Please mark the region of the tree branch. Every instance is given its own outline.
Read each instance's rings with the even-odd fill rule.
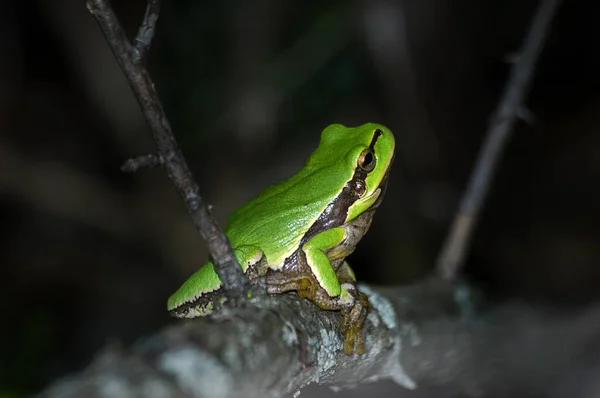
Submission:
[[[600,327],[596,321],[600,312],[596,307],[584,314],[557,314],[547,309],[532,310],[518,305],[490,308],[474,313],[475,303],[463,294],[465,287],[431,279],[408,288],[380,289],[361,286],[372,305],[366,324],[366,352],[362,357],[343,354],[338,312],[323,311],[292,293],[275,297],[259,296],[235,305],[229,302],[213,317],[184,322],[159,332],[130,348],[109,347],[82,373],[59,382],[42,393],[44,397],[103,396],[279,397],[284,392],[293,392],[311,382],[346,387],[369,381],[389,378],[406,387],[442,385],[452,385],[461,395],[478,396],[491,392],[506,396],[526,392],[543,393],[556,384],[559,366],[570,361],[566,353],[586,354],[595,359],[600,353]],[[135,165],[162,159],[169,176],[184,199],[194,223],[207,243],[226,291],[240,290],[244,278],[224,234],[211,217],[177,145],[148,73],[140,64],[150,45],[160,5],[158,1],[150,1],[135,47],[130,44],[106,0],[88,0],[88,7],[99,23],[140,104],[155,138],[159,154],[130,161]],[[460,266],[498,158],[522,106],[534,65],[558,0],[547,0],[538,13],[521,57],[514,70],[500,106],[493,119],[476,168],[453,228],[438,268],[446,278],[452,279]],[[524,360],[522,353],[528,350],[534,360]]]
[[[447,237],[437,261],[437,271],[444,278],[451,280],[455,279],[465,259],[473,232],[477,224],[479,215],[484,201],[491,184],[494,173],[514,125],[519,117],[525,113],[523,103],[529,91],[535,65],[548,34],[551,22],[561,0],[542,0],[536,13],[520,54],[512,69],[510,77],[500,102],[492,118],[481,150],[466,190],[464,194]]]
[[[121,166],[121,170],[125,172],[134,172],[142,168],[153,168],[164,164],[164,161],[160,155],[161,154],[145,154],[147,155],[142,155],[135,158],[129,159]]]
[[[566,362],[573,371],[600,356],[600,305],[584,311],[562,311],[511,304],[475,312],[464,310],[474,303],[469,299],[459,302],[454,298],[463,296],[464,286],[456,287],[432,279],[409,287],[381,289],[361,286],[374,306],[367,319],[366,353],[362,356],[346,356],[341,348],[343,343],[338,332],[340,314],[317,309],[312,303],[293,294],[255,299],[234,308],[225,308],[211,319],[201,318],[167,328],[129,348],[109,347],[83,372],[58,382],[42,393],[42,397],[100,396],[241,397],[280,397],[312,383],[346,388],[383,379],[391,379],[406,387],[415,388],[425,396],[438,386],[448,396],[550,396],[574,375],[564,368]]]
[[[159,16],[161,4],[161,0],[147,0],[147,5],[145,14],[142,23],[134,40],[133,55],[133,61],[138,64],[146,55],[150,48],[153,37],[154,37],[156,24]]]
[[[160,6],[159,0],[149,0],[144,20],[136,39],[136,47],[132,46],[111,7],[108,0],[88,0],[87,7],[99,24],[113,53],[125,75],[147,121],[158,148],[158,152],[169,177],[174,184],[185,203],[194,225],[207,243],[209,252],[215,264],[215,268],[223,284],[224,289],[231,298],[240,297],[247,281],[235,257],[231,246],[222,230],[212,217],[199,193],[199,188],[192,175],[178,146],[149,74],[140,62],[150,45]]]

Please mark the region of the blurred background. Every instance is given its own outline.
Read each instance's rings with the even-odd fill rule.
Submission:
[[[371,121],[385,124],[395,132],[398,147],[387,194],[370,231],[350,259],[360,280],[377,284],[409,284],[430,272],[471,170],[482,139],[538,1],[421,0],[315,1],[165,1],[147,64],[184,153],[216,218],[223,223],[230,211],[270,184],[293,174],[317,145],[321,130],[330,123],[356,125]],[[206,251],[171,183],[160,168],[126,175],[118,169],[125,159],[156,150],[135,100],[97,25],[80,0],[7,0],[0,4],[0,362],[0,397],[15,397],[34,392],[56,378],[83,368],[105,344],[117,342],[127,344],[171,322],[164,305],[169,294],[205,260]],[[513,298],[559,306],[578,306],[597,298],[599,290],[600,152],[600,90],[597,18],[600,2],[563,2],[537,67],[528,106],[530,123],[519,122],[505,153],[468,258],[467,275],[498,300]],[[113,1],[115,10],[132,36],[144,13],[144,0]],[[397,387],[384,383],[366,387],[362,392],[394,392]],[[327,389],[315,389],[312,396],[333,394]],[[359,396],[356,391],[342,391],[338,397]]]

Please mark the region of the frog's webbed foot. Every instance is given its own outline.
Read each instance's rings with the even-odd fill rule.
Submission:
[[[366,317],[369,304],[367,296],[363,292],[358,292],[356,299],[351,307],[344,308],[341,310],[342,322],[340,330],[341,334],[345,336],[344,350],[346,354],[350,355],[354,352],[360,355],[364,353],[364,345],[365,341],[364,334],[364,324]]]
[[[345,337],[345,344],[344,349],[347,354],[354,352],[361,355],[364,351],[364,336],[363,327],[369,305],[368,298],[364,293],[358,291],[355,285],[356,279],[354,272],[345,260],[336,272],[339,280],[342,284],[342,289],[345,288],[348,293],[354,297],[354,301],[352,305],[341,309],[342,323],[340,330]]]
[[[324,289],[317,289],[314,296],[308,298],[321,308],[327,310],[339,310],[342,317],[340,331],[344,338],[344,352],[349,355],[355,353],[360,354],[364,353],[364,334],[363,327],[369,305],[368,298],[364,293],[358,292],[354,284],[346,283],[341,284],[342,293],[339,296],[333,297],[328,296]]]
[[[330,296],[325,289],[320,286],[317,281],[305,274],[300,274],[293,275],[275,272],[267,274],[267,293],[272,294],[280,294],[290,291],[296,291],[299,297],[308,299],[324,310],[340,311],[342,318],[340,331],[344,338],[344,352],[349,355],[353,353],[362,354],[364,350],[364,334],[363,327],[369,305],[367,296],[357,290],[355,283],[355,275],[345,261],[337,271],[337,275],[341,283],[340,287],[341,293],[336,296]]]

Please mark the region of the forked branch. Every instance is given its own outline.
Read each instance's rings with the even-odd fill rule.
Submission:
[[[225,290],[231,297],[238,297],[245,287],[246,279],[235,257],[231,246],[221,228],[212,217],[199,192],[199,188],[191,173],[175,139],[169,122],[157,94],[150,76],[142,62],[151,44],[160,10],[160,0],[148,0],[145,16],[133,45],[129,41],[108,0],[87,0],[87,7],[99,24],[113,53],[125,75],[146,119],[158,148],[158,155],[152,156],[147,155],[127,162],[123,167],[134,170],[143,165],[153,166],[158,161],[162,164],[185,204],[195,226],[205,241]]]

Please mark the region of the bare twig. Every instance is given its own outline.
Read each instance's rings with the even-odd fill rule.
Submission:
[[[503,150],[507,142],[513,127],[520,116],[526,113],[522,112],[524,100],[529,90],[536,62],[546,39],[552,19],[561,0],[542,0],[536,13],[520,54],[512,69],[510,77],[497,109],[490,122],[484,143],[478,157],[476,164],[454,220],[437,262],[437,271],[444,278],[450,280],[455,279],[464,261],[470,243],[470,239],[477,222],[484,201]]]
[[[145,14],[142,23],[134,40],[133,55],[133,61],[136,63],[140,62],[146,55],[150,48],[155,31],[155,27],[159,16],[161,4],[161,0],[147,0],[147,5]]]
[[[129,159],[121,166],[121,170],[125,172],[134,172],[142,168],[151,168],[165,164],[160,154],[147,154],[135,158]]]
[[[163,109],[151,79],[145,67],[141,65],[140,58],[149,46],[159,6],[159,1],[149,1],[145,20],[147,27],[139,30],[143,33],[138,35],[142,44],[138,50],[132,46],[111,7],[108,0],[87,0],[87,7],[99,24],[121,68],[124,72],[151,130],[168,175],[186,204],[188,211],[195,226],[205,241],[225,290],[230,297],[238,297],[245,287],[246,279],[235,257],[231,246],[222,230],[210,214],[199,193],[199,189],[184,159],[175,139],[169,122]]]
[[[598,357],[600,353],[600,306],[596,305],[579,311],[568,311],[514,304],[486,308],[485,312],[466,314],[459,311],[455,297],[460,296],[451,284],[423,282],[409,287],[382,289],[362,287],[375,307],[367,319],[367,346],[365,355],[346,356],[340,349],[342,342],[337,331],[340,316],[335,312],[314,310],[314,305],[294,294],[262,298],[217,315],[212,320],[203,318],[181,323],[154,334],[130,348],[106,348],[85,371],[58,382],[44,391],[40,397],[118,396],[143,397],[224,397],[265,398],[285,396],[311,383],[348,388],[364,383],[390,378],[406,387],[416,387],[416,392],[387,383],[385,396],[404,397],[448,396],[477,397],[541,396],[557,398],[598,396]]]

